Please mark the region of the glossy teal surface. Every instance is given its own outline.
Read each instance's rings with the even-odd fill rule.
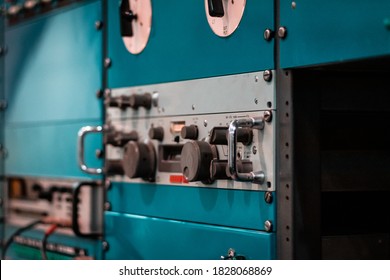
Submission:
[[[158,1],[152,1],[152,29],[148,44],[141,54],[133,55],[127,51],[120,36],[119,21],[119,1],[108,1],[108,56],[112,61],[112,65],[108,71],[108,87],[113,88],[157,83],[248,72],[274,68],[273,41],[268,42],[263,39],[263,31],[267,28],[273,29],[274,21],[274,2],[269,0],[248,0],[241,23],[236,32],[226,38],[219,37],[212,32],[206,20],[204,0],[188,0],[184,1],[170,0]]]
[[[89,239],[76,237],[68,235],[54,233],[48,239],[48,243],[55,243],[87,250],[87,256],[91,256],[95,259],[102,259],[101,241],[96,239]],[[7,259],[36,259],[31,257],[31,250],[27,247],[25,247],[25,250],[21,250],[19,247],[16,253],[14,249],[16,249],[15,244],[12,244],[8,249],[6,253]],[[22,234],[23,238],[24,237],[35,239],[40,241],[43,237],[44,233],[39,230],[29,230]],[[13,226],[6,226],[6,237],[8,238],[17,228]],[[41,255],[35,252],[34,257],[37,255],[37,259],[41,259]],[[21,251],[27,251],[26,253],[22,253]],[[48,257],[50,256],[48,253]]]
[[[275,201],[271,204],[267,204],[264,199],[264,192],[244,191],[236,191],[220,189],[204,188],[198,188],[182,186],[173,186],[149,184],[137,184],[113,183],[108,192],[108,201],[111,203],[112,211],[171,219],[245,228],[251,229],[264,230],[264,221],[268,220],[275,221],[275,213],[276,205]]]
[[[116,259],[159,260],[167,259],[170,260],[180,259],[201,260],[218,260],[222,256],[226,255],[229,248],[234,248],[238,254],[243,255],[248,259],[275,259],[275,234],[249,230],[245,230],[194,223],[154,218],[150,217],[107,212],[105,216],[106,224],[106,239],[109,245],[109,249],[105,255],[105,259]]]
[[[55,122],[42,125],[7,126],[5,132],[6,138],[5,142],[8,150],[8,155],[5,161],[5,170],[8,175],[55,177],[59,178],[70,177],[80,178],[92,176],[82,172],[78,166],[77,157],[77,132],[83,126],[100,124],[102,120],[90,120],[90,121],[70,123],[63,123]],[[86,148],[85,155],[87,164],[94,167],[98,167],[102,165],[102,161],[95,158],[95,149],[102,149],[102,135],[98,134],[94,134],[86,136],[85,147]]]
[[[8,101],[8,108],[6,112],[7,123],[36,122],[74,120],[100,118],[102,114],[100,101],[95,96],[96,91],[101,88],[103,75],[102,70],[102,32],[95,29],[95,21],[102,18],[101,1],[84,1],[84,3],[63,8],[56,11],[10,27],[5,31],[5,40],[8,50],[5,60],[6,81],[5,86],[5,91]]]
[[[350,0],[340,1],[335,0],[327,1],[314,0],[308,1],[296,1],[296,8],[292,9],[292,1],[286,0],[280,0],[280,11],[281,25],[287,28],[287,36],[285,40],[281,40],[281,48],[280,59],[282,68],[297,67],[318,64],[339,62],[385,55],[390,54],[390,2],[386,0],[368,1],[369,0],[359,1]]]

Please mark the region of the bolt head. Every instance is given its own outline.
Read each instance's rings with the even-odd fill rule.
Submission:
[[[111,209],[111,203],[109,202],[105,202],[104,204],[104,208],[106,211],[110,211]]]
[[[110,58],[105,58],[104,62],[104,66],[105,68],[109,68],[111,66],[112,62]]]
[[[109,249],[109,243],[106,241],[102,241],[102,247],[103,251],[108,251]]]
[[[267,232],[273,231],[272,230],[272,225],[271,221],[267,220],[264,222],[264,227]]]
[[[101,98],[103,97],[104,93],[102,89],[100,89],[96,91],[96,97],[100,99]]]
[[[96,21],[95,23],[95,27],[97,30],[101,30],[103,26],[103,22],[101,21]]]
[[[265,202],[269,204],[271,204],[273,200],[273,197],[271,192],[266,192],[264,196]]]
[[[270,82],[272,79],[272,71],[270,70],[265,70],[263,73],[263,79],[268,82]]]
[[[264,114],[264,121],[269,122],[273,121],[272,120],[272,112],[270,111],[265,111]]]
[[[285,26],[284,28],[283,26],[278,29],[278,34],[279,38],[283,39],[286,38],[287,34],[287,30]]]
[[[96,158],[100,158],[99,159],[103,157],[104,153],[103,150],[99,149],[97,149],[96,148],[95,153]]]
[[[274,32],[270,29],[269,28],[265,29],[263,34],[264,40],[268,41],[272,40],[273,36],[274,36]]]

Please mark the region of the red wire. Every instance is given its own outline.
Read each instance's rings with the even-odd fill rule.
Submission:
[[[50,235],[55,231],[58,226],[57,224],[53,224],[45,231],[45,235],[47,236]]]

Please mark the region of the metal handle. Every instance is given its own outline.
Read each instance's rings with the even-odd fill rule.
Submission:
[[[261,184],[265,181],[265,175],[263,171],[255,172],[241,173],[238,171],[237,152],[237,132],[238,128],[251,128],[261,130],[264,128],[264,118],[248,118],[246,119],[238,119],[231,122],[228,129],[228,161],[229,171],[233,179],[238,181],[251,182]]]
[[[87,173],[96,175],[104,173],[102,168],[90,168],[85,164],[84,153],[85,149],[84,148],[84,139],[87,134],[92,133],[102,133],[103,131],[103,127],[101,126],[95,126],[97,127],[91,126],[85,126],[80,129],[78,133],[78,163],[81,170]]]
[[[75,235],[82,237],[94,238],[99,237],[103,234],[101,233],[85,233],[81,232],[78,220],[79,214],[78,210],[79,208],[79,197],[78,199],[82,187],[91,187],[95,188],[99,186],[98,183],[91,181],[93,182],[80,182],[76,183],[73,187],[72,208],[72,229]],[[92,214],[92,209],[91,212]]]

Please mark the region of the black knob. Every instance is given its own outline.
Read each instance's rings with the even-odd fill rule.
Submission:
[[[198,127],[195,125],[189,125],[191,126],[186,126],[182,127],[181,132],[181,137],[184,139],[189,139],[194,140],[198,139]]]
[[[147,109],[150,109],[152,106],[152,95],[149,93],[145,93],[143,94],[132,94],[129,99],[130,105],[133,109],[138,109],[139,107],[143,107]]]
[[[123,110],[131,106],[130,101],[130,96],[120,95],[122,96],[116,97],[106,97],[105,101],[105,105],[108,107],[117,107]]]
[[[211,17],[223,17],[224,15],[223,0],[208,0],[208,4],[209,14]]]
[[[226,127],[213,127],[210,133],[210,142],[211,144],[220,145],[226,145],[228,144],[227,139],[228,128]]]
[[[211,177],[213,180],[222,179],[230,179],[230,177],[227,172],[228,161],[226,160],[218,160],[214,159],[216,160],[212,160],[210,169]]]
[[[131,141],[135,141],[138,140],[138,134],[136,131],[126,132],[126,133],[113,130],[114,129],[108,129],[104,134],[104,143],[106,144],[110,144],[114,146],[120,147],[124,146],[127,142]]]
[[[151,127],[149,130],[148,134],[150,138],[155,140],[162,141],[164,137],[164,128],[162,127]]]
[[[210,135],[210,144],[219,145],[228,145],[228,128],[226,127],[215,127],[211,130]],[[252,143],[253,139],[253,133],[251,128],[238,128],[237,131],[237,142],[243,143],[245,145],[249,145]]]
[[[151,143],[145,143],[130,141],[125,145],[124,149],[123,162],[123,166],[125,174],[130,178],[141,178],[148,181],[154,181],[155,177],[156,167],[156,153],[154,148]]]
[[[183,146],[181,154],[181,169],[183,174],[186,179],[191,182],[196,181],[201,181],[205,183],[211,183],[210,168],[211,161],[217,157],[215,147],[212,147],[209,143],[202,141],[192,141],[188,142]]]
[[[106,163],[105,167],[105,171],[108,176],[117,175],[123,175],[124,173],[124,172],[121,160],[107,160]]]
[[[137,20],[137,15],[133,13],[133,12],[130,7],[129,1],[127,0],[122,0],[119,10],[120,16],[120,28],[121,36],[124,37],[132,37],[134,34],[133,30],[132,23],[133,20]]]

